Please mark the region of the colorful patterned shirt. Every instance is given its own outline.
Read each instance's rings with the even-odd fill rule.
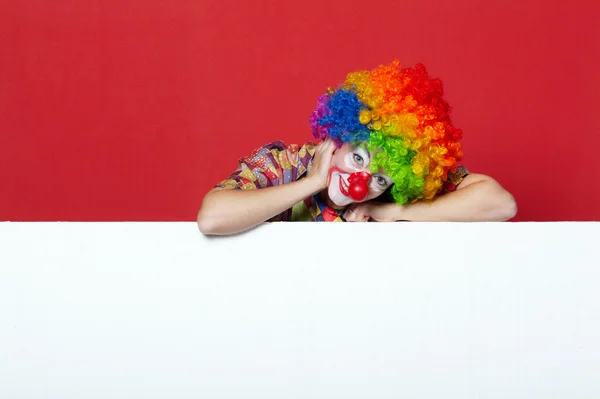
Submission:
[[[215,186],[224,189],[240,189],[245,190],[258,189],[290,183],[306,177],[312,166],[312,162],[316,148],[316,144],[309,142],[300,147],[295,144],[287,146],[280,140],[267,144],[254,150],[251,154],[238,160],[239,167],[232,175]],[[269,221],[328,221],[341,222],[345,221],[342,216],[344,209],[337,210],[327,205],[319,193],[300,202],[293,207],[270,219]],[[469,173],[467,169],[460,166],[457,172],[449,175],[443,193],[454,191],[456,187]]]

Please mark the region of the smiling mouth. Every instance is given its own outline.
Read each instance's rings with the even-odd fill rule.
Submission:
[[[341,192],[344,196],[348,196],[348,187],[341,175],[340,174],[339,179],[340,180],[339,187]]]

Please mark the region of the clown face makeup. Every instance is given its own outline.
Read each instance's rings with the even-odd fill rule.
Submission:
[[[393,183],[392,179],[383,173],[371,173],[369,163],[374,154],[359,146],[355,147],[348,143],[344,143],[341,148],[337,149],[333,156],[329,174],[328,186],[327,193],[331,201],[336,205],[342,207],[358,202],[365,202],[374,199],[386,191]]]

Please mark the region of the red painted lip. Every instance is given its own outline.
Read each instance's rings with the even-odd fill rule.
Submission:
[[[343,186],[343,179],[340,175],[339,177],[339,187],[342,194],[347,197],[349,196],[349,194],[345,188]]]
[[[333,172],[337,172],[345,174],[349,174],[347,172],[336,166],[332,166],[329,171],[329,175],[327,183],[328,186],[330,184],[331,178]]]

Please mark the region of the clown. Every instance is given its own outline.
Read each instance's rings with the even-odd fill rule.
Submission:
[[[265,221],[459,221],[504,220],[512,218],[516,212],[514,198],[489,176],[471,173],[456,164],[463,158],[459,142],[463,132],[453,126],[450,119],[450,107],[443,97],[442,81],[429,77],[423,65],[419,64],[412,68],[401,68],[398,60],[370,71],[353,72],[337,87],[328,89],[319,99],[310,119],[313,136],[322,140],[319,144],[287,145],[279,141],[265,145],[239,160],[240,166],[231,176],[218,184],[206,196],[198,215],[199,229],[206,234],[230,234],[245,230]]]

